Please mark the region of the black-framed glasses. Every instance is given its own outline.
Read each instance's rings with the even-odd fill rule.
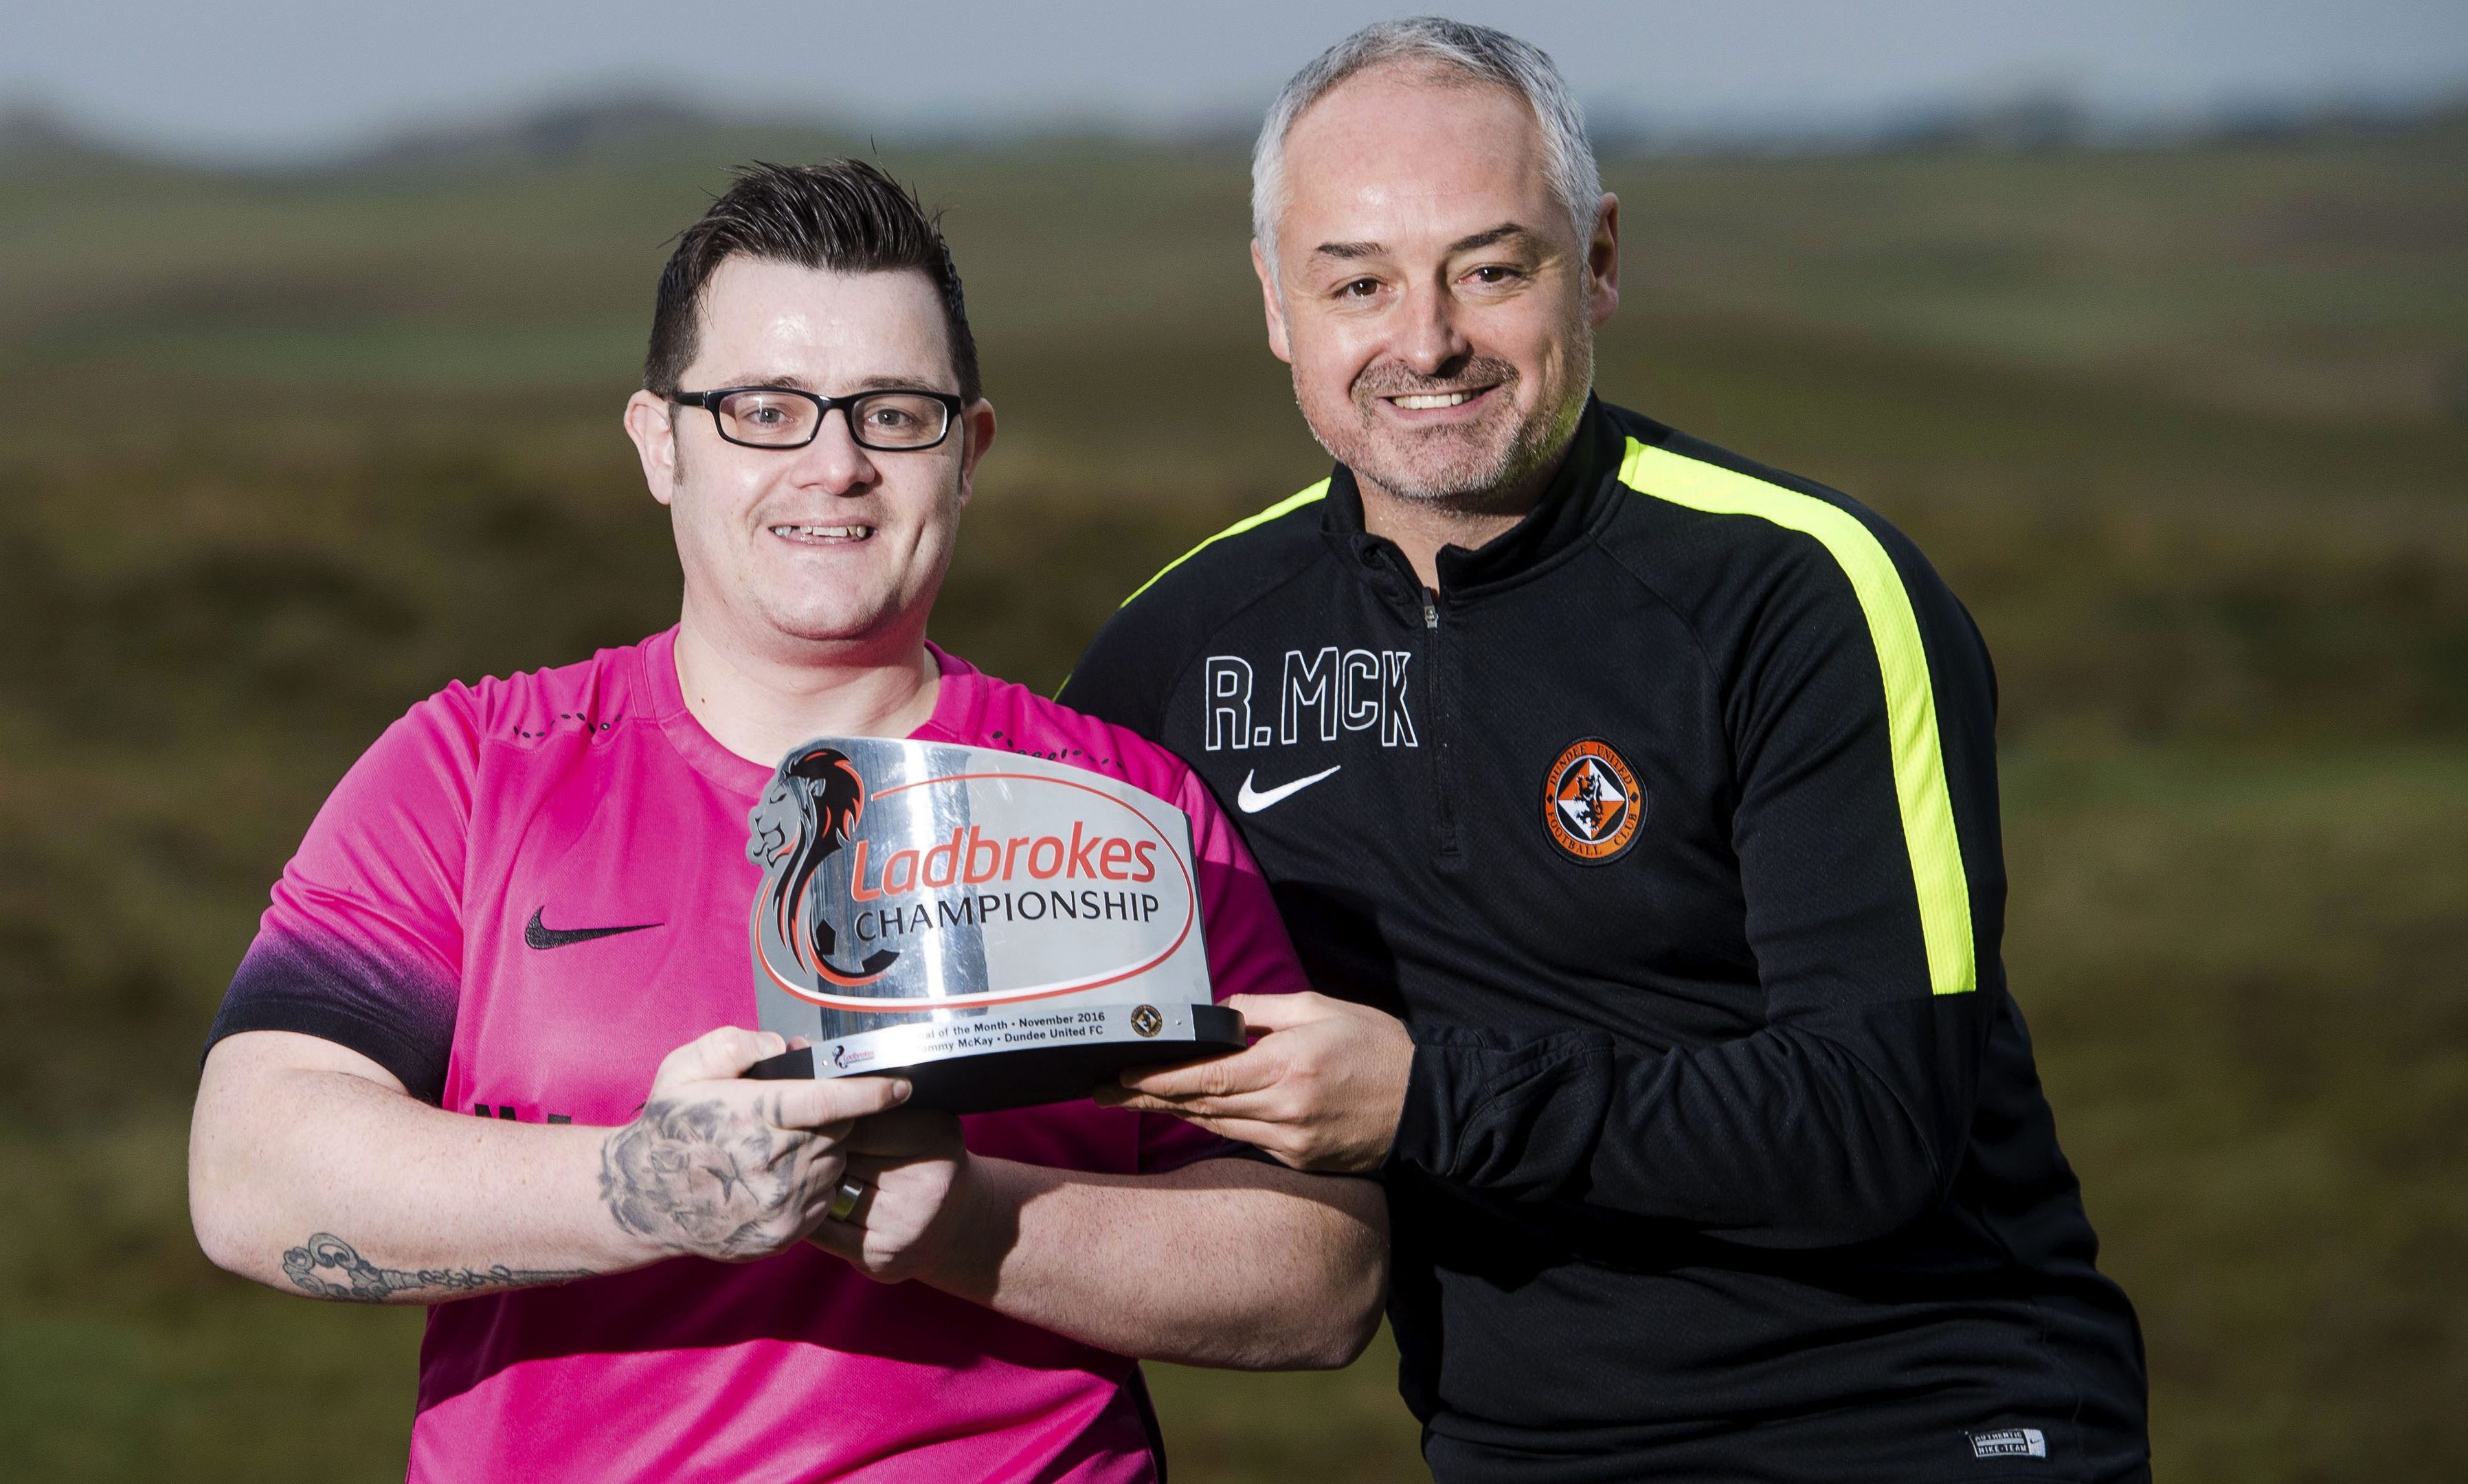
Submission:
[[[958,395],[919,389],[883,389],[833,398],[782,387],[758,386],[668,394],[671,402],[702,407],[712,412],[719,432],[724,441],[746,446],[778,449],[798,449],[813,443],[829,411],[837,406],[845,411],[852,437],[860,447],[880,451],[919,451],[941,445],[965,403]]]

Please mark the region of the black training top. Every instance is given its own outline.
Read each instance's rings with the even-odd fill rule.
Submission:
[[[1391,1306],[1405,1392],[1440,1480],[1702,1478],[2094,1480],[2136,1475],[2146,1456],[2142,1345],[2127,1298],[2094,1268],[2095,1246],[1998,957],[2003,901],[1989,658],[1970,618],[1908,539],[1850,499],[1596,401],[1539,508],[1479,551],[1441,551],[1437,593],[1423,589],[1399,548],[1368,533],[1348,469],[1204,543],[1134,595],[1096,639],[1061,698],[1164,742],[1190,761],[1243,823],[1317,986],[1404,1015],[1418,1048],[1387,1178],[1397,1244]]]

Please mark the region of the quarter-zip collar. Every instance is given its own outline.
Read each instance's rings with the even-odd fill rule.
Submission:
[[[1564,460],[1532,511],[1515,525],[1476,550],[1446,545],[1436,556],[1442,599],[1453,602],[1519,582],[1547,567],[1585,541],[1617,499],[1615,473],[1626,441],[1596,398],[1589,397]],[[1413,572],[1392,542],[1366,532],[1360,493],[1352,470],[1340,463],[1334,468],[1323,508],[1323,529],[1357,567],[1385,588],[1403,582],[1405,594],[1413,592]]]

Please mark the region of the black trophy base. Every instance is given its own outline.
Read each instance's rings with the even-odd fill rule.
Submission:
[[[1195,1039],[1187,1041],[1148,1040],[1094,1042],[983,1053],[906,1065],[868,1066],[864,1075],[898,1075],[910,1079],[914,1089],[908,1105],[956,1113],[985,1112],[1083,1099],[1129,1068],[1196,1060],[1244,1049],[1247,1043],[1241,1013],[1215,1004],[1192,1007]],[[758,1062],[744,1074],[751,1079],[797,1080],[814,1077],[813,1050],[807,1046]]]

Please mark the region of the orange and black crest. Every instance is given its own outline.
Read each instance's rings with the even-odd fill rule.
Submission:
[[[1645,796],[1633,769],[1611,743],[1588,738],[1571,744],[1554,762],[1545,780],[1542,804],[1546,830],[1556,845],[1576,859],[1590,864],[1608,862],[1626,851],[1634,839],[1645,811]]]

